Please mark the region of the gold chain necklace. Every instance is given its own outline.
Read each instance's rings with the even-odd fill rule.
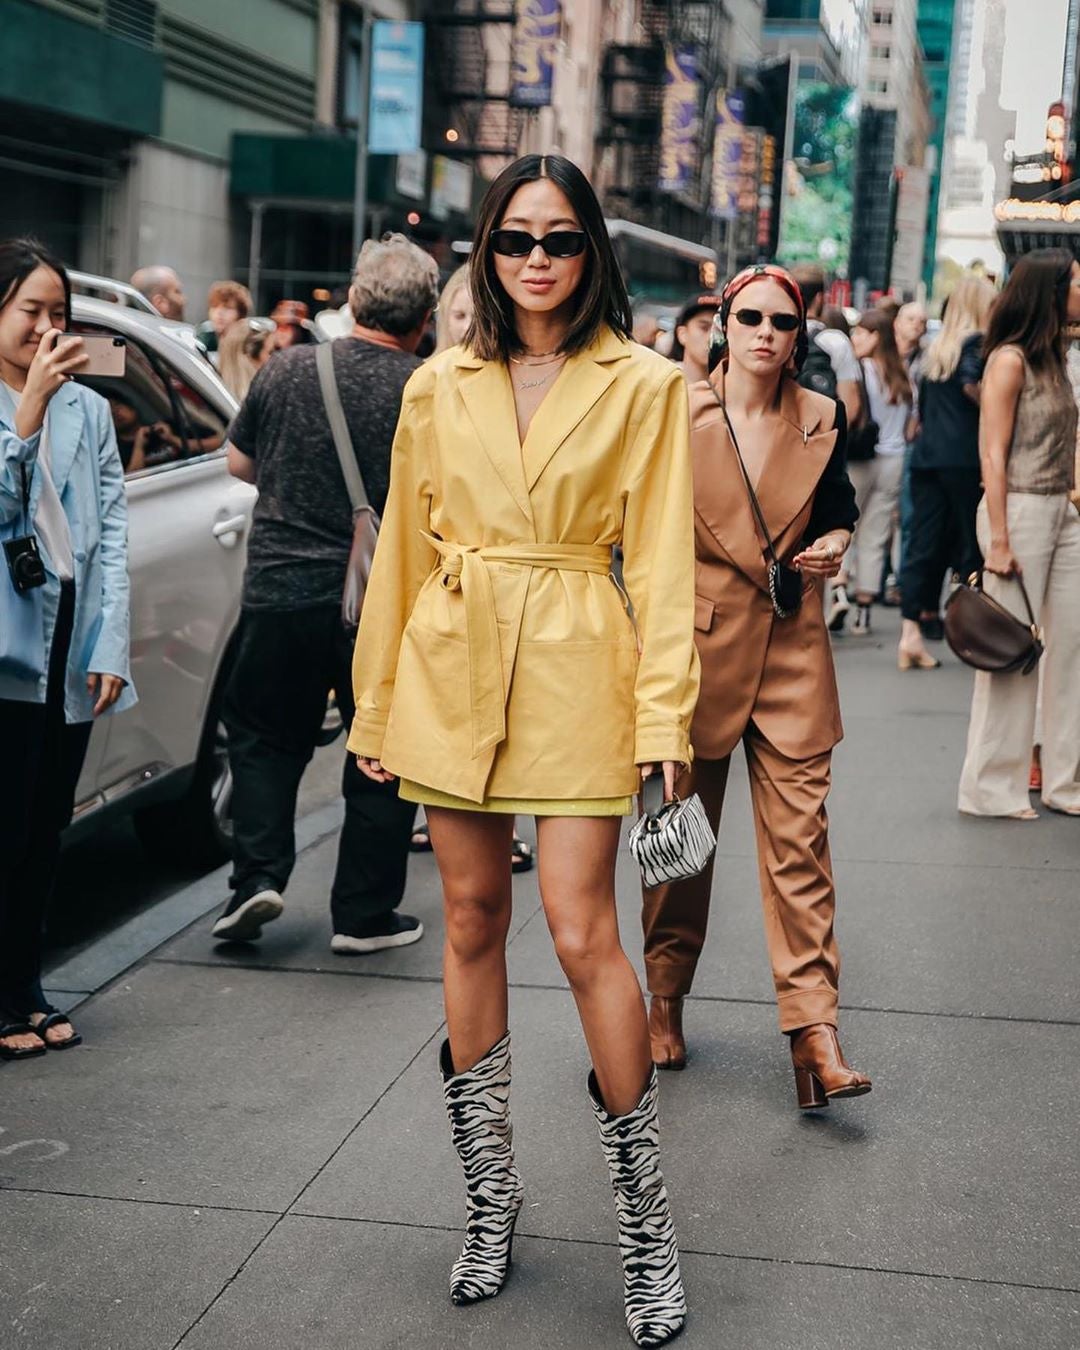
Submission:
[[[546,375],[539,379],[518,381],[517,386],[518,391],[536,388],[542,386],[554,377],[559,372],[555,371],[551,371]]]
[[[552,364],[556,361],[563,359],[563,353],[543,353],[529,354],[544,358],[551,358],[546,360],[539,359],[539,360],[528,361],[518,358],[510,357],[510,361],[516,365],[525,367],[536,366],[541,366]]]

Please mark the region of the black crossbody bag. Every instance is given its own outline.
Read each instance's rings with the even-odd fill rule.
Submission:
[[[736,436],[725,406],[714,389],[713,393],[721,407],[730,439],[736,454],[743,479],[758,528],[764,541],[764,551],[768,559],[768,588],[776,617],[783,618],[794,616],[800,609],[803,591],[803,579],[800,573],[782,563],[777,555],[757,497],[743,460]]]

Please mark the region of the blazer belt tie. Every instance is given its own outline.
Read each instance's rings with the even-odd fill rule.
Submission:
[[[503,680],[503,660],[494,595],[488,564],[503,564],[606,575],[612,570],[611,546],[574,544],[518,543],[502,546],[471,546],[440,540],[424,531],[424,537],[442,558],[441,583],[446,590],[460,590],[464,601],[474,758],[502,742],[506,735],[505,708],[507,693]],[[521,615],[519,611],[511,628],[515,653],[520,632]]]

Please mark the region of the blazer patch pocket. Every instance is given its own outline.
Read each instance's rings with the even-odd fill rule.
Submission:
[[[694,625],[696,630],[707,633],[711,630],[715,612],[715,606],[714,602],[696,594],[695,598]]]

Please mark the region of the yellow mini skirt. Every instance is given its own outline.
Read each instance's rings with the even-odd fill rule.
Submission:
[[[604,817],[630,815],[633,809],[633,798],[629,796],[589,799],[525,799],[493,797],[479,803],[402,778],[399,782],[399,795],[402,799],[422,805],[443,808],[503,814],[566,817]]]

